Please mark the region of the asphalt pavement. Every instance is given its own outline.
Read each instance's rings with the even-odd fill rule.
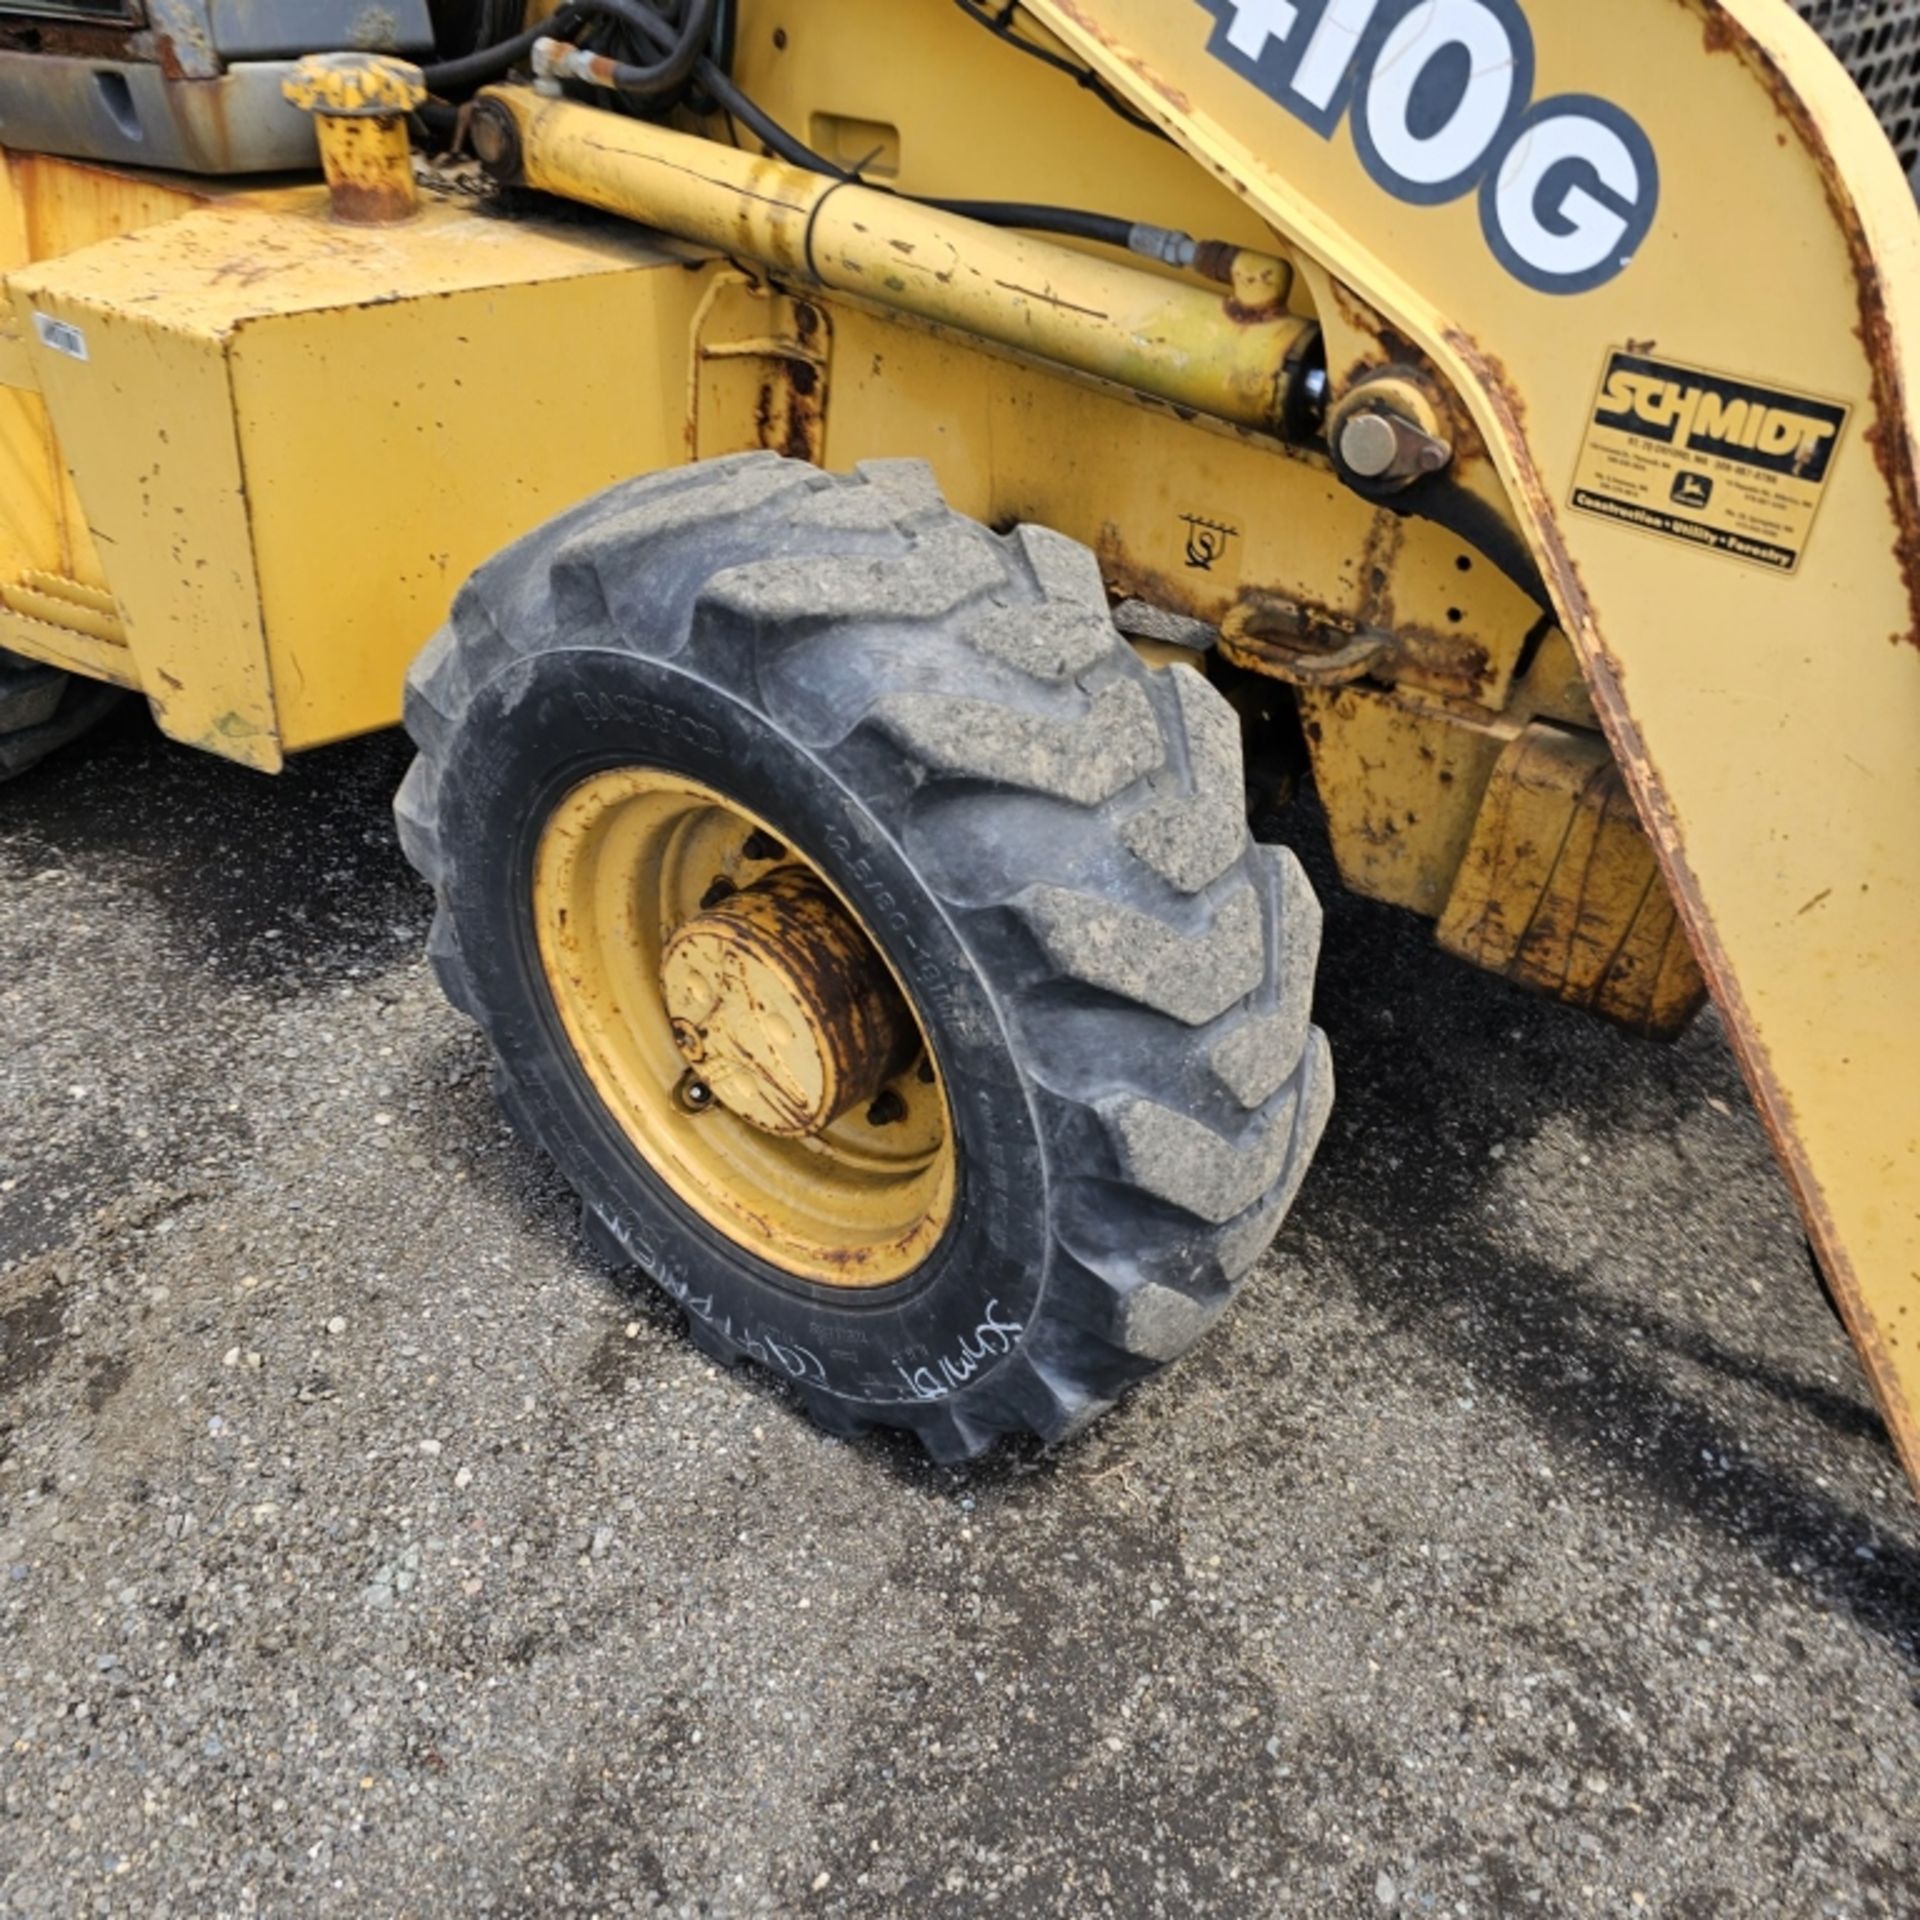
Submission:
[[[643,1282],[594,1265],[560,1184],[495,1118],[479,1039],[441,1000],[422,958],[428,902],[395,850],[387,807],[407,756],[392,738],[323,751],[272,781],[159,742],[138,714],[0,793],[0,1910],[8,1914],[918,1916],[1915,1916],[1920,1905],[1920,1521],[1848,1346],[1811,1279],[1797,1222],[1715,1020],[1664,1049],[1523,996],[1436,953],[1417,922],[1332,895],[1321,1004],[1343,1096],[1295,1218],[1239,1309],[1199,1354],[1058,1455],[1016,1448],[966,1472],[932,1467],[902,1442],[823,1438],[768,1379],[715,1367]]]

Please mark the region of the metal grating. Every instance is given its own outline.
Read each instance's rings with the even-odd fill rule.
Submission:
[[[1796,10],[1815,28],[1847,67],[1878,114],[1907,171],[1920,185],[1920,0],[1793,0]]]

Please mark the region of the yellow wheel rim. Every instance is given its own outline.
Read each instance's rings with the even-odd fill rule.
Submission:
[[[757,1258],[806,1281],[852,1290],[884,1287],[910,1275],[938,1242],[952,1214],[957,1172],[950,1111],[925,1028],[900,978],[850,902],[766,823],[709,787],[660,771],[629,766],[589,777],[564,796],[545,825],[534,860],[533,915],[542,967],[566,1035],[607,1109],[649,1166],[697,1214]]]

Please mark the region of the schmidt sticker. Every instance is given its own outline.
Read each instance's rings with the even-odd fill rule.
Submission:
[[[1409,205],[1441,205],[1478,191],[1482,227],[1495,258],[1515,277],[1543,293],[1576,294],[1598,288],[1626,269],[1651,228],[1659,202],[1659,168],[1651,141],[1631,115],[1605,100],[1573,93],[1534,103],[1535,53],[1531,27],[1518,0],[1199,0],[1217,24],[1208,49],[1326,140],[1351,116],[1354,144],[1369,173],[1386,191]]]
[[[1574,509],[1653,535],[1690,544],[1778,572],[1798,569],[1851,413],[1840,403],[1618,350],[1609,356],[1580,455],[1571,502]]]

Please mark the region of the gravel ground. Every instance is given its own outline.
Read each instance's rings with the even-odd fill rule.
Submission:
[[[561,1187],[495,1120],[477,1038],[440,1000],[421,958],[426,902],[395,852],[386,808],[406,756],[390,738],[323,753],[274,783],[161,744],[136,716],[0,795],[0,1901],[16,1914],[1356,1915],[1910,1916],[1920,1911],[1920,1525],[1848,1348],[1810,1279],[1794,1216],[1716,1025],[1660,1050],[1522,997],[1441,957],[1400,917],[1334,898],[1322,1005],[1344,1098],[1295,1220],[1239,1310],[1200,1355],[1064,1452],[942,1471],[895,1443],[821,1438],[768,1381],[707,1362],[658,1299],[583,1255]]]

